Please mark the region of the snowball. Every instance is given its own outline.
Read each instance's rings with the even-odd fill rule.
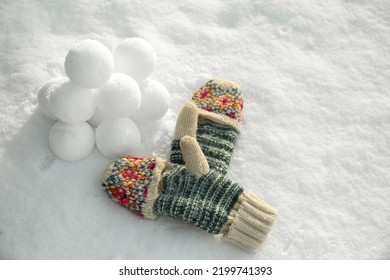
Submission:
[[[115,158],[122,157],[128,155],[132,155],[139,146],[141,140],[140,133],[137,126],[130,119],[124,118],[119,119],[106,119],[102,121],[96,130],[96,143],[101,153],[110,158]]]
[[[58,118],[53,113],[48,101],[50,95],[54,88],[58,87],[60,85],[65,81],[68,80],[64,77],[57,77],[48,80],[45,83],[40,89],[37,94],[37,98],[39,106],[39,108],[43,114],[50,118],[54,120],[58,120]]]
[[[150,79],[140,84],[141,94],[142,95],[141,104],[140,108],[135,113],[132,117],[133,119],[143,123],[156,121],[162,117],[167,111],[169,107],[170,100],[170,96],[168,91],[162,83],[152,79]]]
[[[71,124],[60,121],[58,121],[52,128],[49,134],[49,145],[53,153],[58,157],[63,160],[68,161],[75,161],[80,160],[88,156],[92,151],[94,147],[95,143],[95,139],[94,132],[92,128],[89,124],[85,122],[75,123]]]
[[[119,43],[115,50],[113,55],[115,63],[115,68],[116,72],[121,72],[127,74],[133,78],[138,82],[141,82],[149,77],[153,71],[156,65],[156,54],[154,49],[150,43],[145,40],[141,38],[127,38]]]
[[[140,107],[141,99],[141,93],[139,87],[137,83],[134,79],[127,75],[120,73],[114,73],[108,82],[100,88],[96,90],[97,94],[97,105],[101,112],[107,116],[115,118],[120,118],[127,117],[131,115]]]
[[[96,106],[96,99],[93,90],[82,88],[67,80],[52,91],[49,97],[49,103],[53,113],[59,119],[64,122],[71,123],[81,122],[86,121],[91,118],[95,110]]]
[[[73,46],[68,53],[65,59],[65,71],[71,81],[84,88],[96,88],[107,82],[113,72],[114,66],[114,62],[113,57],[109,49],[101,43],[94,40],[86,39]]]

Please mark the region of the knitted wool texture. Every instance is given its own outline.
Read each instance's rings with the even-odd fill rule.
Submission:
[[[218,234],[222,228],[227,222],[229,213],[233,208],[243,190],[238,184],[231,181],[217,172],[212,171],[205,175],[198,177],[189,174],[185,166],[173,164],[169,165],[169,169],[163,172],[161,176],[161,193],[153,203],[153,211],[157,213],[179,219],[197,226],[213,234]],[[145,216],[144,208],[152,182],[152,173],[156,166],[156,160],[152,158],[125,157],[117,160],[109,167],[109,171],[102,181],[102,185],[106,192],[113,200],[127,208],[134,213],[141,217]]]
[[[193,94],[192,100],[199,109],[196,117],[199,118],[195,136],[210,166],[210,168],[223,175],[227,173],[228,167],[233,153],[242,119],[243,99],[239,86],[234,83],[228,81],[215,79],[217,80],[209,80],[206,84]],[[180,147],[180,139],[174,139],[172,143],[170,162],[183,165],[184,161]],[[178,123],[182,120],[178,119]]]
[[[199,177],[189,175],[187,169],[181,165],[173,165],[171,170],[163,174],[162,179],[162,192],[155,204],[155,211],[160,214],[176,218],[197,226],[207,231],[212,234],[219,234],[223,226],[227,223],[229,214],[233,208],[239,197],[243,192],[243,188],[220,174],[212,170],[206,175]]]
[[[210,168],[223,175],[225,175],[227,172],[235,146],[237,139],[238,133],[235,129],[219,124],[211,122],[208,122],[203,124],[199,124],[197,129],[196,138],[210,166]],[[182,153],[180,149],[180,140],[175,138],[172,142],[171,155],[170,159],[172,163],[183,165],[185,164]]]
[[[147,205],[147,197],[151,196],[149,192],[153,176],[153,171],[155,170],[157,161],[152,158],[125,157],[116,160],[109,166],[101,179],[101,182],[104,189],[111,198],[118,203],[127,208],[132,212],[141,217],[150,212],[145,209],[145,205]],[[149,218],[155,218],[152,214]]]
[[[108,167],[102,177],[102,186],[109,196],[114,200],[139,216],[151,219],[156,218],[160,214],[176,218],[197,226],[212,234],[216,234],[248,251],[254,251],[262,244],[272,226],[277,214],[276,210],[243,189],[239,184],[233,182],[213,169],[202,175],[198,176],[190,174],[186,166],[174,164],[158,158],[138,158],[129,156],[117,160]]]

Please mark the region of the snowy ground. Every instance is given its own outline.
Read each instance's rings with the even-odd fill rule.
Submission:
[[[364,259],[390,259],[390,31],[390,2],[361,0],[305,1],[154,1],[144,5],[141,1],[113,0],[90,1],[30,0],[0,0],[0,165],[0,259]],[[141,220],[109,199],[99,185],[99,176],[109,162],[96,148],[91,156],[79,162],[65,162],[58,159],[49,151],[47,134],[54,122],[46,118],[37,110],[36,99],[37,87],[47,79],[64,74],[63,61],[68,49],[80,40],[88,38],[99,40],[111,49],[125,37],[143,37],[155,47],[158,55],[158,66],[152,77],[166,84],[172,99],[169,112],[160,123],[141,127],[144,146],[135,155],[168,157],[176,118],[179,108],[208,77],[223,77],[240,83],[245,97],[245,120],[228,176],[237,181],[279,210],[279,219],[262,249],[257,254],[249,254],[225,242],[219,242],[200,229],[166,217],[153,221]]]

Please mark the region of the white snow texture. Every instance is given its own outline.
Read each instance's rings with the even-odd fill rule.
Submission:
[[[0,163],[0,259],[390,259],[390,30],[390,0],[262,1],[253,0],[211,1],[157,1],[149,2],[121,0],[71,1],[49,0],[1,0],[0,5]],[[88,158],[75,162],[62,161],[51,152],[48,143],[48,133],[55,122],[38,111],[37,94],[40,85],[50,78],[64,75],[64,57],[74,44],[86,38],[102,42],[111,52],[122,39],[130,37],[144,38],[155,48],[158,62],[152,76],[167,87],[171,100],[167,114],[158,122],[140,126],[142,144],[133,156],[153,156],[168,157],[178,110],[209,77],[221,77],[240,83],[245,98],[244,123],[233,156],[228,176],[279,210],[279,217],[265,243],[257,253],[250,254],[226,242],[217,240],[199,228],[171,218],[161,216],[155,221],[140,219],[107,197],[99,183],[100,175],[111,161],[105,157],[96,148]]]

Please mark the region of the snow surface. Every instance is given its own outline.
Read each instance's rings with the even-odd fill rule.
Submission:
[[[293,1],[157,1],[149,2],[121,0],[78,1],[42,0],[1,0],[0,5],[0,158],[0,258],[5,259],[390,259],[390,253],[390,35],[390,1],[363,0]],[[172,95],[168,114],[160,122],[141,126],[142,146],[135,156],[168,156],[177,114],[182,104],[190,98],[193,91],[210,77],[223,77],[239,83],[245,96],[245,119],[228,176],[259,196],[279,210],[279,217],[272,232],[260,251],[255,254],[249,254],[225,242],[221,242],[196,227],[165,217],[150,221],[140,219],[108,198],[98,183],[100,174],[111,161],[103,156],[97,149],[86,159],[76,162],[63,162],[50,152],[47,135],[54,122],[38,111],[36,95],[39,85],[50,78],[64,75],[63,62],[70,47],[83,39],[99,40],[111,50],[126,37],[141,37],[151,43],[156,50],[158,62],[152,77],[162,82]]]

